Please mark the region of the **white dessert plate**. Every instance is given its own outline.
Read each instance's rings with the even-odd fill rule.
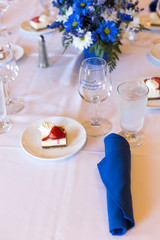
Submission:
[[[142,25],[143,25],[147,28],[153,31],[160,31],[160,26],[153,26],[151,25],[150,16],[151,13],[146,13],[148,14],[145,14],[140,17],[140,21]]]
[[[37,35],[46,34],[53,32],[55,29],[46,28],[41,30],[35,31],[37,30],[35,30],[30,26],[29,21],[26,21],[22,23],[20,27],[20,29],[24,32],[31,34]]]
[[[17,61],[22,58],[24,54],[24,50],[21,46],[14,44],[11,45],[13,52],[13,53]]]
[[[60,117],[56,116],[57,117],[50,117],[43,119],[40,120],[31,124],[31,125],[26,128],[22,135],[21,140],[21,144],[23,148],[28,154],[40,159],[45,160],[56,160],[68,157],[74,154],[80,150],[82,148],[86,141],[87,136],[84,127],[78,122],[72,119],[64,117]],[[46,149],[41,147],[41,134],[39,130],[39,128],[40,124],[45,121],[49,121],[55,124],[56,125],[64,125],[67,135],[67,145],[66,147],[62,147],[48,148]]]
[[[160,109],[160,100],[148,100],[147,103],[147,108],[152,109]],[[140,82],[149,77],[151,76],[146,76],[148,77],[141,77],[133,80],[137,81],[141,81]]]
[[[152,58],[158,63],[160,63],[160,43],[156,43],[158,44],[153,44],[150,49],[149,53]]]

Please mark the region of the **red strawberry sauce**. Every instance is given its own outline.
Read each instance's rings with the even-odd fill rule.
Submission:
[[[65,138],[65,133],[62,127],[54,126],[51,130],[48,136],[42,139],[42,141],[47,141],[45,140],[52,139],[53,140]]]

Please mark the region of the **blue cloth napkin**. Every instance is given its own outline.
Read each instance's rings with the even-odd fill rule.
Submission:
[[[151,12],[155,12],[156,10],[158,0],[156,0],[152,1],[149,5],[149,8]]]
[[[132,205],[132,200],[130,188],[130,181],[131,159],[130,146],[126,139],[119,135],[113,133],[104,138],[105,150],[105,156],[102,160],[97,166],[102,180],[106,188],[107,192],[107,204],[108,210],[109,228],[111,235],[121,235],[125,234],[127,230],[131,228],[135,225],[134,221]]]

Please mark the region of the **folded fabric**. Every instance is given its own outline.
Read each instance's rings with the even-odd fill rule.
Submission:
[[[151,12],[155,12],[156,10],[158,0],[156,0],[152,1],[149,5],[149,8]]]
[[[107,204],[108,210],[109,230],[112,235],[123,235],[127,230],[131,228],[135,225],[134,221],[132,204],[132,200],[130,188],[130,181],[131,159],[130,146],[126,139],[119,135],[113,133],[104,138],[105,150],[105,156],[102,160],[97,166],[102,180],[106,188],[107,192]]]

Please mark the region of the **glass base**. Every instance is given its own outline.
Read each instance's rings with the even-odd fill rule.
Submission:
[[[7,119],[0,121],[0,134],[7,132],[11,129],[12,125],[11,121],[9,120],[5,120]]]
[[[144,135],[140,132],[134,134],[130,134],[126,132],[122,131],[118,134],[124,137],[128,142],[130,145],[130,147],[137,147],[143,144],[144,140]]]
[[[12,98],[10,102],[7,104],[6,102],[6,106],[7,114],[14,114],[20,111],[24,108],[24,101],[18,98]]]
[[[84,128],[85,126],[86,131],[89,136],[93,136],[95,137],[105,135],[111,131],[112,127],[112,126],[111,122],[105,119],[98,119],[98,122],[93,122],[93,123],[88,120],[83,123]]]

